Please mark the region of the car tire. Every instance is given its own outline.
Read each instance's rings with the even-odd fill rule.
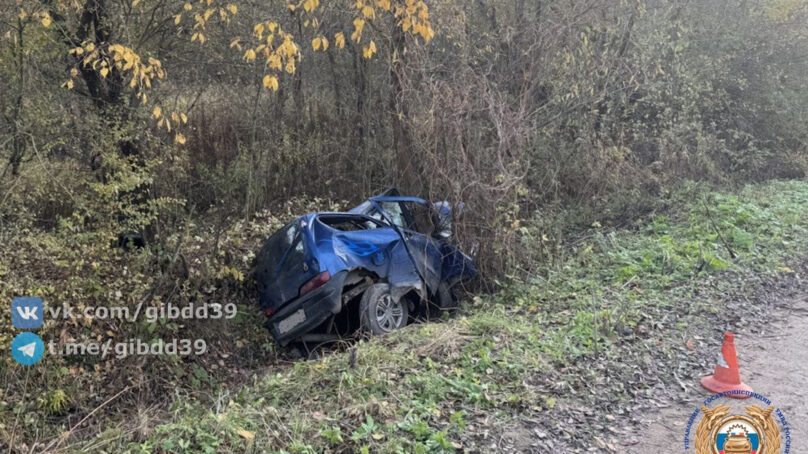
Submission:
[[[399,300],[398,303],[394,301],[390,293],[390,288],[388,284],[378,283],[370,286],[363,294],[361,299],[359,308],[360,312],[360,323],[362,331],[373,335],[384,334],[400,328],[407,324],[409,313],[406,301]]]

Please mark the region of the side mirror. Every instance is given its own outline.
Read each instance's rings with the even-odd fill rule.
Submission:
[[[454,219],[457,219],[457,213],[454,211],[463,211],[464,206],[462,203],[457,205],[457,210],[453,210],[451,204],[447,201],[433,203],[434,213],[434,222],[435,228],[432,234],[434,238],[442,240],[448,240],[452,238],[453,234],[453,223]]]

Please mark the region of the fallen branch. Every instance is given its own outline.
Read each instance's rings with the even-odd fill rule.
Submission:
[[[704,206],[706,211],[708,220],[710,221],[711,225],[721,241],[729,253],[732,259],[736,259],[737,257],[735,253],[729,244],[719,230],[712,217],[709,208],[704,200],[701,200]]]
[[[101,409],[116,399],[121,395],[132,388],[132,386],[128,386],[101,404],[89,413],[81,420],[67,431],[58,437],[58,442],[54,448],[52,449],[57,450],[63,442],[70,438],[73,432],[78,429],[81,425]],[[55,439],[44,451],[49,451],[56,441]]]

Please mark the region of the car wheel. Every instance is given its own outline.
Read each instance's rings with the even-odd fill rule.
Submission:
[[[373,334],[382,334],[390,332],[406,325],[408,320],[408,309],[405,301],[394,301],[390,293],[390,287],[386,284],[374,284],[365,291],[361,299],[360,306],[360,323],[363,331]]]

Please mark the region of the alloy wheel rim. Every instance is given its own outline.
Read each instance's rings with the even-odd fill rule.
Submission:
[[[376,318],[379,325],[386,333],[400,327],[403,316],[403,308],[401,302],[394,302],[389,294],[384,294],[377,300],[376,309]]]

